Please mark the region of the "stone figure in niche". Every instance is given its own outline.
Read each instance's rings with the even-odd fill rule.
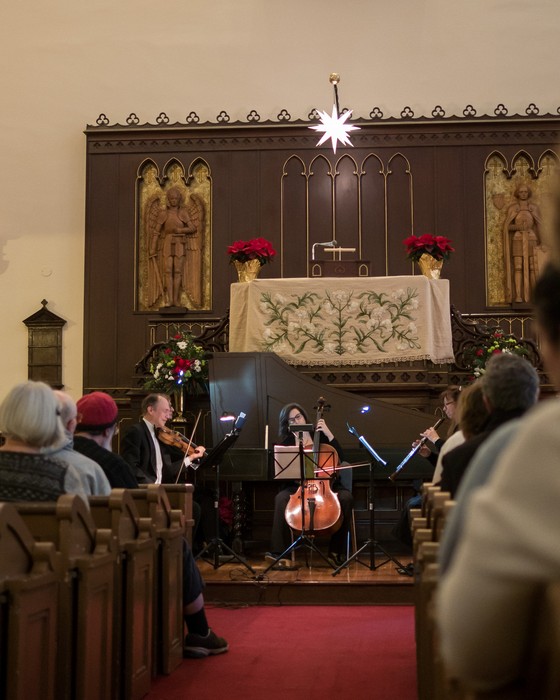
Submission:
[[[201,198],[195,194],[191,194],[186,204],[184,192],[176,185],[166,191],[166,206],[163,210],[158,197],[149,204],[148,217],[148,305],[154,305],[160,299],[164,300],[163,307],[185,307],[184,293],[196,307],[202,303],[202,237],[204,213],[204,205]]]
[[[532,201],[532,190],[525,182],[521,182],[515,189],[514,194],[515,201],[507,207],[503,230],[506,283],[506,300],[510,303],[530,303],[531,290],[538,275],[538,260],[541,249],[541,239],[542,217],[539,206]]]

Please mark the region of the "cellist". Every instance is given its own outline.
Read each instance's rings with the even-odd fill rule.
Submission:
[[[273,523],[271,537],[271,550],[265,554],[265,558],[270,561],[276,560],[289,546],[291,542],[290,529],[286,521],[285,512],[290,496],[296,492],[300,482],[294,481],[283,484],[283,488],[276,494]],[[342,513],[342,525],[330,538],[328,559],[337,567],[346,560],[346,545],[351,519],[353,500],[351,492],[343,487],[337,474],[333,479],[332,489],[337,495]],[[278,444],[287,446],[299,444],[297,433],[290,430],[290,426],[309,423],[306,411],[298,403],[289,403],[282,408],[279,415],[279,437]],[[323,417],[317,421],[316,429],[320,434],[320,444],[328,444],[335,448],[340,462],[344,461],[342,447],[326,423]],[[313,445],[314,433],[303,432],[303,449],[310,449]],[[276,565],[281,568],[289,565],[289,561],[281,558]]]

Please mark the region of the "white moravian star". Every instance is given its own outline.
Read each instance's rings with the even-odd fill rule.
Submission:
[[[344,145],[352,146],[348,135],[350,131],[359,130],[360,127],[345,123],[347,119],[351,116],[352,110],[347,111],[338,117],[336,105],[333,105],[332,116],[323,111],[319,111],[321,124],[308,127],[314,130],[324,133],[316,146],[322,145],[327,139],[331,139],[333,151],[336,153],[337,141]]]

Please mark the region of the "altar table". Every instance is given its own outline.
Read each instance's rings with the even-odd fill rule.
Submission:
[[[259,279],[246,283],[231,284],[229,351],[234,352],[273,352],[292,365],[365,365],[428,359],[435,363],[452,363],[453,356],[448,280],[433,280],[419,276],[341,278],[303,278]]]

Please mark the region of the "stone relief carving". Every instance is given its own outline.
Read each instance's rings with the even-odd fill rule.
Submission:
[[[528,154],[518,152],[510,166],[502,153],[494,153],[487,159],[485,175],[486,250],[487,258],[487,302],[489,306],[505,306],[526,305],[530,303],[532,286],[547,258],[546,237],[545,232],[548,212],[553,194],[559,163],[557,155],[547,150],[540,158],[536,165]]]
[[[138,180],[138,228],[137,235],[138,247],[137,304],[138,310],[206,310],[211,308],[211,181],[208,165],[200,160],[190,168],[187,174],[180,163],[174,162],[165,169],[160,178],[156,164],[148,160],[140,170]]]

